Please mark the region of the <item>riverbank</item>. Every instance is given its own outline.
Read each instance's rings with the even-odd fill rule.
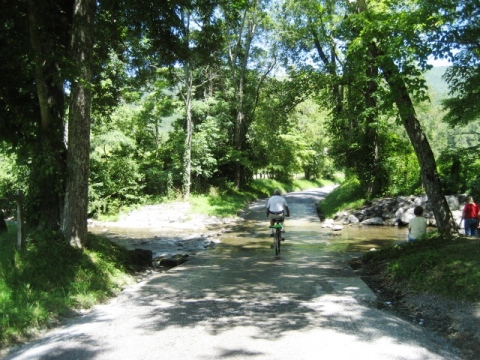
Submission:
[[[144,280],[145,276],[179,265],[198,253],[213,248],[219,244],[222,235],[238,223],[239,218],[233,216],[221,217],[196,213],[193,210],[193,205],[189,202],[178,201],[161,204],[143,206],[127,214],[123,214],[114,222],[105,222],[94,220],[89,220],[89,232],[102,236],[130,251],[137,249],[151,251],[152,268],[141,271],[136,274],[138,282]]]
[[[426,240],[413,243],[403,243],[385,247],[377,251],[366,251],[363,256],[351,260],[350,264],[358,274],[378,296],[377,307],[394,313],[422,327],[426,327],[452,340],[463,352],[466,359],[476,360],[480,351],[480,287],[480,238],[463,238],[462,233],[449,239],[442,239],[435,231],[435,223],[431,207],[426,196],[403,196],[377,199],[367,202],[356,183],[345,183],[330,194],[318,207],[322,217],[330,219],[330,225],[339,228],[350,226],[389,226],[404,227],[413,215],[414,206],[420,205],[425,208],[425,216],[431,229]],[[460,209],[465,200],[465,195],[446,197],[455,221],[459,224],[461,215]]]
[[[368,201],[364,205],[351,209],[346,209],[336,212],[333,216],[333,221],[339,224],[346,225],[352,224],[371,225],[402,226],[407,226],[411,219],[415,217],[413,209],[417,206],[422,206],[424,210],[423,216],[426,220],[428,226],[436,227],[436,220],[435,220],[432,207],[426,195],[418,196],[402,196],[381,198]],[[451,195],[446,197],[452,215],[456,223],[459,224],[461,219],[461,209],[466,200],[466,195]]]
[[[480,279],[480,241],[476,238],[468,238],[442,239],[432,234],[429,238],[412,243],[407,243],[364,254],[362,258],[351,259],[350,265],[365,282],[378,296],[377,307],[395,314],[409,321],[431,330],[451,340],[464,353],[464,359],[476,360],[480,351],[480,290],[478,286]]]

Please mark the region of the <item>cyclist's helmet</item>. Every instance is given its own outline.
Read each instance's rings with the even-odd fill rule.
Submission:
[[[274,190],[274,195],[281,195],[281,190],[277,188],[277,189]]]

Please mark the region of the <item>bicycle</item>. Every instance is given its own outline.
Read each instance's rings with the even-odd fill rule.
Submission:
[[[275,229],[274,236],[274,242],[273,247],[275,251],[275,255],[278,256],[280,255],[280,247],[282,239],[282,234],[284,217],[279,219],[274,219],[274,225],[272,225],[268,228],[272,228]]]

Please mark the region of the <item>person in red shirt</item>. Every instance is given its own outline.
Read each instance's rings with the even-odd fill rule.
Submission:
[[[465,205],[462,212],[462,220],[464,220],[465,236],[475,236],[477,231],[478,224],[479,210],[479,206],[476,204],[471,196],[469,196]]]

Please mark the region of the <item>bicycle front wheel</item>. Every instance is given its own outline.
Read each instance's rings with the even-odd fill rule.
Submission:
[[[281,237],[281,231],[280,229],[276,229],[275,234],[274,243],[275,255],[278,256],[280,255],[280,251]]]

